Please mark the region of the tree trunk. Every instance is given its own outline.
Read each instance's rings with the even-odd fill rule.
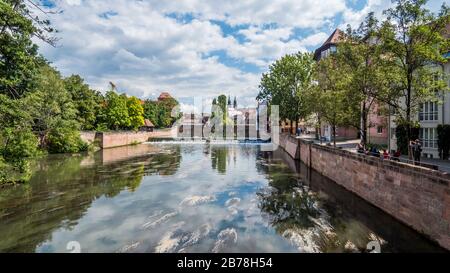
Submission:
[[[297,116],[296,123],[295,134],[297,135],[298,130],[299,126],[298,121],[299,118]]]
[[[333,144],[335,148],[336,146],[336,126],[334,125],[332,126],[333,134]]]
[[[321,122],[320,115],[318,115],[318,126],[319,124],[318,131],[320,144],[322,144],[322,135],[321,124],[322,126]]]
[[[293,122],[294,121],[290,120],[290,135],[292,135],[293,127]]]
[[[364,102],[362,107],[361,120],[361,135],[360,137],[362,145],[366,145],[367,143],[367,124],[368,114],[368,110],[366,107],[366,103]]]
[[[408,70],[407,82],[408,81],[407,91],[406,108],[406,127],[408,150],[408,156],[409,160],[412,160],[412,152],[409,146],[411,146],[409,144],[411,140],[411,103],[412,75],[412,71],[411,74]]]

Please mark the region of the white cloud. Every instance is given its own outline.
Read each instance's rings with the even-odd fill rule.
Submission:
[[[301,45],[304,46],[317,46],[325,42],[327,38],[328,38],[330,34],[328,33],[321,32],[319,33],[313,34],[307,37],[300,42]]]
[[[115,82],[121,91],[145,98],[162,91],[168,91],[178,98],[198,96],[210,98],[222,93],[240,97],[240,102],[253,103],[257,92],[260,72],[245,68],[249,64],[264,71],[271,62],[287,53],[303,51],[321,44],[331,32],[336,23],[334,17],[342,13],[345,22],[358,23],[369,10],[382,10],[390,0],[368,0],[366,8],[361,11],[350,10],[346,5],[345,0],[329,0],[320,2],[315,0],[281,0],[217,1],[195,0],[173,1],[147,0],[56,0],[57,7],[65,12],[50,18],[59,31],[60,43],[56,49],[40,43],[42,53],[65,75],[80,74],[95,88],[105,91],[109,81]],[[238,28],[234,34],[224,33],[220,26],[210,20],[221,21]],[[243,65],[229,65],[214,52],[226,52],[226,57],[237,61]],[[311,34],[304,37],[295,32],[301,29],[308,29]],[[184,16],[186,20],[178,20]]]

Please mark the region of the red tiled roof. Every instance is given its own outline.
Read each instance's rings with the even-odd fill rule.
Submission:
[[[148,119],[145,119],[144,122],[144,126],[147,127],[154,127],[153,123]]]
[[[336,44],[343,40],[344,32],[339,29],[336,29],[329,37],[324,43],[322,46],[322,47],[328,44]]]
[[[323,44],[322,46],[315,50],[314,55],[314,59],[317,60],[320,58],[320,55],[322,51],[328,48],[332,45],[335,45],[342,41],[345,34],[344,32],[339,29],[336,29],[328,38]]]
[[[163,100],[168,99],[173,97],[167,92],[163,92],[163,94],[162,92],[158,98],[158,100],[161,100],[159,101]]]

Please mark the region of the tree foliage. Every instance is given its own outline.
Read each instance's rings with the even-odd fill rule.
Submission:
[[[439,15],[435,15],[425,8],[427,0],[395,0],[395,7],[389,9],[384,12],[388,18],[384,21],[378,34],[386,65],[391,70],[384,75],[390,83],[384,94],[379,94],[378,98],[396,110],[397,122],[407,126],[407,138],[412,140],[411,129],[413,125],[413,117],[417,112],[420,104],[426,101],[438,101],[437,90],[448,91],[442,70],[438,64],[447,62],[443,55],[449,51],[450,46],[449,39],[443,36],[444,29],[450,21],[449,8],[444,4]],[[433,68],[433,64],[438,65]]]
[[[373,13],[369,13],[358,29],[354,30],[349,26],[339,46],[336,57],[337,65],[341,77],[344,82],[344,89],[347,90],[346,95],[352,103],[349,107],[354,107],[354,118],[350,119],[349,125],[359,130],[362,144],[367,144],[368,130],[370,126],[368,118],[373,108],[377,102],[376,98],[381,94],[385,93],[389,83],[385,75],[388,74],[388,67],[383,57],[378,37],[379,27],[378,22]]]
[[[311,110],[305,96],[312,85],[312,80],[314,68],[314,62],[311,53],[296,53],[298,54],[286,55],[270,66],[268,73],[263,74],[260,85],[260,91],[257,97],[258,100],[267,102],[273,105],[278,105],[280,110],[280,118],[295,121],[307,117]]]
[[[110,91],[106,93],[105,100],[106,104],[105,115],[107,119],[108,127],[112,129],[117,130],[123,128],[128,128],[130,125],[130,121],[128,113],[127,102],[127,97],[124,95],[119,95],[114,91]]]
[[[359,104],[353,100],[352,96],[349,96],[350,91],[347,89],[349,78],[342,75],[341,71],[338,68],[340,64],[338,55],[332,55],[332,56],[322,59],[318,63],[315,70],[315,76],[316,84],[314,89],[308,93],[310,97],[307,101],[311,102],[312,111],[316,113],[320,121],[325,121],[331,126],[334,145],[336,145],[336,128],[339,126],[345,126],[357,123],[359,116]]]
[[[56,42],[55,38],[50,36],[55,31],[51,26],[49,20],[42,20],[30,10],[29,5],[40,8],[39,4],[31,1],[17,0],[0,0],[0,94],[5,94],[13,98],[20,98],[29,90],[39,67],[43,63],[43,59],[38,56],[37,45],[34,44],[31,38],[36,37],[51,44]],[[42,12],[48,12],[41,9]]]
[[[144,125],[144,110],[139,99],[135,97],[129,97],[127,101],[128,114],[130,123],[129,127],[133,130],[137,130]]]
[[[78,113],[77,114],[76,119],[79,123],[82,130],[92,130],[96,128],[97,122],[97,117],[99,116],[101,108],[101,104],[103,99],[102,95],[97,91],[90,89],[88,85],[84,83],[84,80],[78,75],[73,75],[64,79],[64,86],[71,96],[73,102]]]
[[[144,117],[149,120],[158,128],[166,128],[172,126],[175,121],[180,116],[174,115],[178,111],[174,111],[179,104],[174,98],[168,98],[161,101],[155,101],[147,100],[144,105]]]

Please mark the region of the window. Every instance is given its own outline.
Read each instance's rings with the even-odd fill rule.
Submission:
[[[437,102],[427,102],[420,104],[419,115],[419,121],[437,121],[438,119],[438,107]]]
[[[335,46],[331,46],[330,49],[331,53],[336,53],[337,51],[337,47]]]
[[[382,126],[378,126],[377,129],[377,134],[382,134],[383,132],[383,127]]]
[[[424,148],[438,148],[437,132],[436,128],[421,128],[420,131],[420,139]]]

